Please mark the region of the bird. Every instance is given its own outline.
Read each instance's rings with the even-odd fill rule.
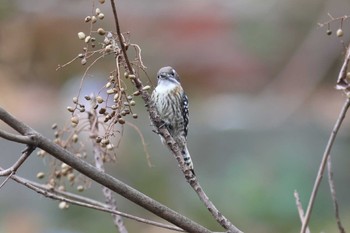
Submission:
[[[189,120],[189,105],[188,98],[183,89],[180,82],[180,78],[177,72],[171,66],[165,66],[160,69],[157,74],[157,86],[153,91],[151,97],[151,102],[160,117],[162,122],[178,145],[181,151],[183,157],[184,163],[192,172],[194,174],[193,164],[187,145],[187,140]],[[166,145],[165,139],[160,135],[163,144]]]

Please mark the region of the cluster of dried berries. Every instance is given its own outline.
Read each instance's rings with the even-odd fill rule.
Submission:
[[[90,33],[78,32],[78,38],[84,42],[83,52],[78,54],[75,59],[58,68],[68,65],[74,60],[79,59],[82,65],[90,64],[86,69],[85,76],[88,70],[94,65],[96,61],[103,58],[108,55],[112,55],[115,58],[116,64],[115,70],[111,71],[107,76],[105,85],[95,94],[83,97],[79,95],[72,98],[72,104],[66,108],[71,115],[69,125],[59,128],[56,123],[51,127],[54,131],[55,143],[70,151],[78,157],[84,159],[88,156],[85,146],[92,139],[102,153],[101,156],[102,163],[115,160],[116,141],[114,137],[118,133],[120,133],[122,128],[128,119],[137,119],[138,115],[135,112],[135,106],[137,102],[134,97],[141,95],[140,91],[134,91],[127,88],[126,79],[134,83],[135,75],[127,72],[122,73],[121,69],[126,70],[126,64],[119,44],[123,43],[126,48],[133,47],[136,52],[136,57],[131,62],[133,67],[143,70],[146,68],[143,64],[141,58],[141,50],[138,45],[126,42],[124,34],[120,42],[117,35],[102,28],[97,26],[99,21],[102,21],[106,17],[100,9],[95,7],[94,14],[85,17],[84,21],[90,24]],[[89,181],[69,166],[56,160],[51,163],[51,170],[48,176],[43,172],[37,173],[37,179],[43,179],[46,175],[48,178],[48,187],[51,189],[57,189],[64,192],[67,184],[75,187],[79,191],[83,191],[90,185]],[[68,208],[68,204],[64,202],[60,202],[59,208],[64,209]],[[38,155],[42,157],[45,155],[45,151],[39,151]],[[143,89],[148,91],[151,87],[147,85]],[[98,0],[102,4],[106,1]],[[138,73],[138,69],[133,71]]]
[[[319,26],[322,27],[327,26],[326,34],[330,36],[331,34],[332,36],[331,23],[337,22],[336,21],[340,22],[339,28],[337,29],[336,34],[337,37],[342,37],[344,36],[343,25],[344,21],[348,19],[350,17],[346,15],[341,17],[335,18],[332,15],[328,14],[331,19],[331,20],[325,23],[319,23]]]

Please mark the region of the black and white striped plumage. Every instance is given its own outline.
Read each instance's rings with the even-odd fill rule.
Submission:
[[[184,160],[185,164],[193,171],[193,164],[187,146],[187,139],[189,118],[188,103],[188,99],[180,83],[180,79],[178,75],[172,67],[168,66],[160,69],[157,74],[158,84],[152,94],[152,104],[156,109],[161,118],[168,130],[171,135],[180,147]],[[161,137],[162,142],[165,143],[164,138]]]

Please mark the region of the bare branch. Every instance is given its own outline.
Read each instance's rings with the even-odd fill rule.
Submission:
[[[304,217],[304,212],[300,199],[298,192],[295,189],[294,194],[294,196],[296,200],[296,204],[299,215],[301,221],[303,221]],[[308,227],[307,226],[306,233],[310,233],[310,231]]]
[[[4,185],[8,180],[12,176],[15,174],[18,169],[29,156],[35,149],[36,147],[37,146],[27,145],[26,149],[23,151],[21,156],[10,168],[0,171],[0,176],[9,176],[1,183],[0,188],[4,186]]]
[[[301,233],[305,233],[305,231],[308,225],[313,207],[321,181],[323,177],[323,175],[327,161],[334,143],[336,136],[343,121],[345,117],[347,111],[350,105],[350,99],[348,98],[347,98],[344,104],[337,120],[332,131],[326,147],[323,156],[318,172],[314,185],[309,201],[305,216],[302,222],[302,226],[300,232]]]
[[[182,215],[156,201],[146,195],[115,178],[105,173],[98,171],[95,167],[54,143],[23,123],[19,121],[14,117],[2,108],[0,106],[0,119],[23,135],[29,134],[34,135],[37,141],[38,147],[50,154],[59,160],[65,163],[86,176],[117,193],[136,204],[148,210],[158,216],[189,232],[209,233],[210,231],[204,227]]]
[[[328,180],[330,188],[332,198],[334,207],[335,215],[338,228],[340,233],[346,233],[346,232],[341,222],[339,211],[339,208],[336,196],[335,186],[334,184],[332,168],[331,160],[331,156],[329,156],[327,161],[328,161],[327,165],[328,175]]]
[[[10,141],[13,141],[18,143],[31,145],[35,143],[35,142],[31,136],[25,136],[13,134],[0,129],[0,137]]]
[[[53,190],[44,185],[42,185],[15,175],[10,178],[18,183],[23,185],[44,196],[55,200],[64,201],[68,203],[101,211],[119,215],[139,222],[171,230],[183,232],[183,230],[177,227],[169,225],[142,218],[112,209],[110,206],[86,197],[63,191]]]

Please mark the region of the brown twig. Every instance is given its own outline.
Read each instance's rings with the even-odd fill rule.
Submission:
[[[131,187],[117,179],[105,173],[98,171],[95,167],[66,150],[40,134],[22,122],[18,120],[2,108],[0,106],[0,119],[5,123],[23,135],[33,135],[36,141],[38,147],[50,154],[59,160],[65,163],[89,178],[106,187],[117,193],[136,204],[144,208],[158,216],[189,232],[210,233],[208,229],[167,207],[158,202],[139,191]]]
[[[302,226],[300,232],[301,233],[305,233],[305,231],[308,225],[313,207],[321,181],[323,177],[323,175],[327,161],[334,143],[336,136],[343,121],[345,117],[347,111],[350,105],[350,99],[348,98],[347,98],[344,104],[336,122],[332,131],[326,147],[323,156],[317,175],[311,195],[309,201],[305,216],[302,222]]]
[[[15,175],[10,178],[18,183],[23,185],[36,192],[44,196],[55,200],[64,201],[68,203],[89,208],[105,212],[122,216],[129,219],[137,221],[143,223],[159,227],[175,231],[183,232],[183,230],[177,227],[161,223],[146,219],[115,210],[111,209],[109,205],[104,204],[95,200],[78,195],[72,193],[61,191],[51,189],[44,185],[42,185]]]
[[[339,211],[339,208],[336,196],[335,186],[334,184],[332,168],[331,160],[331,156],[329,156],[327,161],[328,178],[328,182],[330,187],[331,195],[332,197],[335,214],[335,216],[338,228],[340,233],[346,233],[346,232],[341,222]]]

